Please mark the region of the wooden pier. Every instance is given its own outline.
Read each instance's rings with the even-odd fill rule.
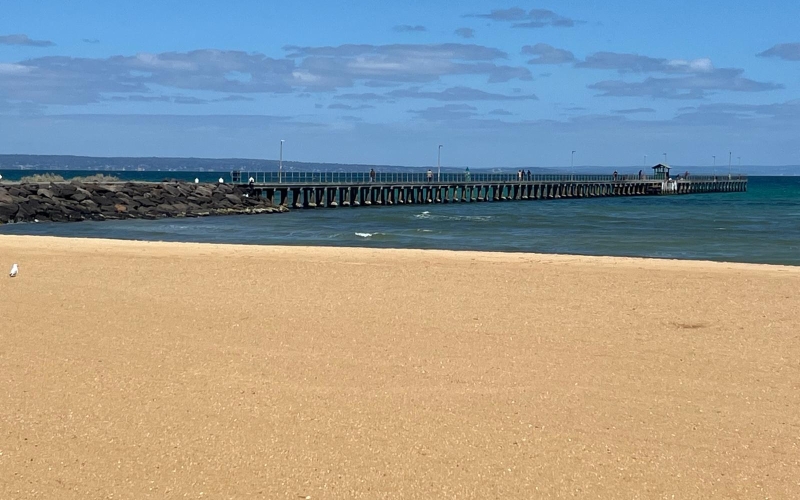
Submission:
[[[232,172],[232,183],[249,187],[253,196],[268,198],[273,204],[297,208],[383,206],[420,204],[491,202],[525,200],[546,200],[619,196],[676,195],[703,193],[743,192],[747,190],[747,178],[743,176],[692,176],[674,179],[649,176],[528,175],[489,174],[445,174],[431,178],[424,174],[407,174],[325,173],[295,172],[278,176],[276,172],[260,172],[256,173]]]

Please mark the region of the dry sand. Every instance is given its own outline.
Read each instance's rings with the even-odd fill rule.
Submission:
[[[630,259],[432,251],[222,246],[1,236],[0,271],[20,263],[18,278],[0,277],[0,498],[484,498],[582,497],[589,498],[800,498],[800,268]]]

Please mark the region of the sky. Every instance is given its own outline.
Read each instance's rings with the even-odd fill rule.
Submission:
[[[664,161],[676,165],[751,165],[800,165],[800,5],[795,0],[747,1],[656,1],[625,0],[552,2],[422,1],[194,1],[38,0],[34,2],[3,2],[0,20],[0,154],[66,154],[100,156],[163,156],[276,159],[284,139],[284,160],[422,166],[436,164],[438,145],[442,144],[442,165],[484,167],[557,167],[587,165],[636,166]]]

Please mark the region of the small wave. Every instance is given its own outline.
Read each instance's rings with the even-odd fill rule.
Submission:
[[[373,236],[375,234],[373,233],[367,233],[359,232],[355,232],[354,234],[359,237],[365,238],[369,238]]]
[[[426,211],[419,214],[412,216],[417,219],[425,219],[435,221],[464,221],[485,222],[493,220],[495,216],[481,215],[474,215],[470,216],[464,215],[432,215],[427,211]]]

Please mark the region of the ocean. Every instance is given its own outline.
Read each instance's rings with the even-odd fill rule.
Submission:
[[[800,177],[750,177],[747,193],[732,193],[509,202],[297,210],[284,214],[93,222],[12,224],[0,226],[0,234],[17,234],[160,241],[226,243],[265,245],[309,245],[523,252],[624,256],[800,265]],[[198,172],[106,172],[128,180],[199,179],[211,183],[220,177],[229,178],[229,173]],[[4,180],[31,172],[5,171]],[[87,174],[83,172],[59,172],[66,177]]]

